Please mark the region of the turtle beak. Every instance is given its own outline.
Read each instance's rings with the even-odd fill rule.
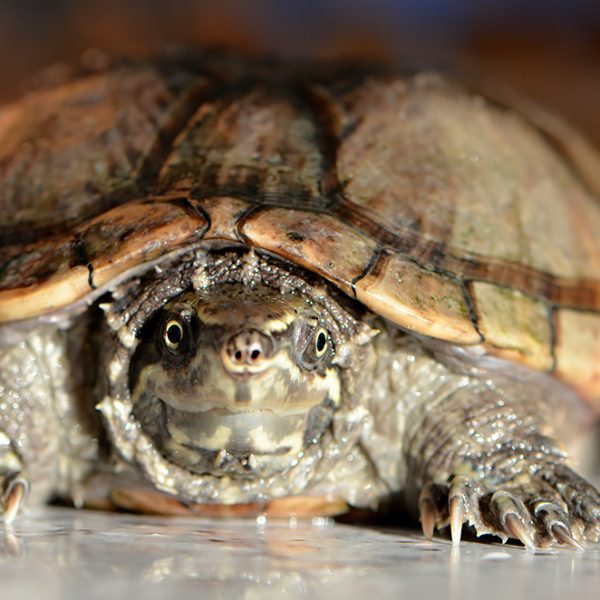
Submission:
[[[225,339],[220,350],[220,357],[224,368],[230,375],[245,375],[260,372],[269,367],[276,352],[275,342],[271,336],[256,329],[249,329],[237,333]]]

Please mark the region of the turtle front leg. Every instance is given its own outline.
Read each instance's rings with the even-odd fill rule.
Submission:
[[[42,505],[54,494],[70,497],[83,477],[95,463],[97,455],[92,421],[87,420],[90,391],[79,372],[86,371],[85,355],[81,350],[82,335],[70,337],[70,331],[44,327],[9,345],[0,345],[0,523],[13,521],[27,497],[29,506]]]
[[[23,503],[27,495],[29,485],[23,473],[21,461],[14,451],[10,440],[5,434],[0,431],[0,521],[6,524],[10,524],[14,519]]]
[[[540,404],[528,397],[518,397],[481,383],[463,387],[430,404],[416,408],[408,418],[405,448],[407,457],[410,501],[418,511],[425,536],[432,537],[435,528],[450,527],[452,540],[456,545],[461,539],[463,524],[468,524],[478,535],[493,534],[505,541],[510,538],[519,540],[528,548],[562,545],[580,547],[585,541],[598,541],[600,537],[600,492],[566,465],[566,457],[549,438],[541,433],[544,420]]]

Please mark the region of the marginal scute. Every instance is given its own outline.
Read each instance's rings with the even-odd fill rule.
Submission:
[[[20,320],[35,317],[69,305],[84,297],[90,292],[88,277],[89,273],[87,267],[76,267],[51,279],[43,284],[30,287],[4,291],[0,291],[0,323]]]
[[[76,229],[74,234],[53,241],[53,253],[40,254],[38,263],[33,266],[46,273],[44,258],[53,262],[55,274],[40,282],[24,287],[0,290],[0,322],[31,318],[67,307],[89,295],[96,288],[102,288],[129,271],[200,240],[207,226],[206,220],[199,214],[191,215],[177,204],[140,201],[121,206],[107,212]],[[81,253],[86,257],[86,264],[74,266],[70,264],[72,257],[72,249],[76,241]],[[57,255],[64,265],[55,265]]]
[[[553,367],[552,344],[552,333],[549,318],[549,309],[545,303],[527,296],[517,290],[481,282],[474,282],[472,286],[474,301],[477,312],[479,329],[489,346],[492,354],[525,364],[537,370],[548,371]]]
[[[283,208],[272,208],[255,213],[241,225],[240,232],[251,245],[267,250],[292,261],[327,278],[348,294],[353,295],[352,282],[364,272],[377,249],[377,243],[330,215]]]
[[[469,309],[461,285],[442,276],[425,270],[400,255],[382,254],[373,270],[355,284],[357,299],[377,313],[406,329],[425,335],[462,344],[470,344],[480,342],[481,338],[470,318]]]
[[[563,309],[557,309],[555,316],[556,338],[556,373],[586,397],[596,401],[596,405],[600,410],[600,314],[596,313]]]
[[[90,258],[94,273],[94,282],[97,287],[107,284],[126,270],[153,260],[179,248],[183,248],[201,239],[207,226],[206,220],[199,214],[190,212],[175,204],[159,203],[148,205],[144,202],[134,202],[108,212],[98,218],[91,221],[82,236],[86,244],[90,245],[92,252]]]

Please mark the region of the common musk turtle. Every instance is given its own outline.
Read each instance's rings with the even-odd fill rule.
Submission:
[[[242,514],[246,510],[333,514],[348,506],[405,510],[419,516],[426,536],[448,525],[456,543],[466,522],[476,533],[518,539],[527,547],[561,544],[577,546],[600,536],[600,494],[572,469],[562,445],[600,405],[600,161],[595,151],[563,124],[537,109],[518,110],[439,74],[345,68],[325,72],[212,57],[123,64],[33,93],[0,111],[0,501],[5,521],[13,520],[30,486],[29,503],[44,502],[53,494],[91,505],[101,497],[131,508]]]

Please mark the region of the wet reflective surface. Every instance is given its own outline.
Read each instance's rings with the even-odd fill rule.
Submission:
[[[284,596],[305,598],[392,598],[421,597],[476,598],[557,597],[598,598],[600,587],[600,545],[582,552],[549,550],[532,553],[516,547],[465,542],[456,552],[447,540],[424,541],[417,531],[382,529],[334,524],[326,520],[298,521],[171,519],[51,508],[20,519],[10,531],[3,531],[0,547],[0,598],[152,598],[190,596],[217,598],[278,598]]]

